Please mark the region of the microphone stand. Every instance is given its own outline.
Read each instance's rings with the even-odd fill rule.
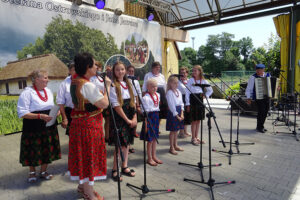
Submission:
[[[198,166],[198,167],[200,170],[201,179],[200,181],[191,179],[184,178],[184,181],[195,182],[203,184],[207,184],[210,188],[212,199],[214,200],[214,196],[213,187],[214,185],[229,184],[233,184],[235,183],[234,179],[233,181],[219,182],[215,182],[215,181],[212,177],[212,166],[217,166],[221,166],[221,163],[220,163],[213,165],[212,165],[211,160],[212,162],[211,153],[211,118],[212,116],[214,120],[217,128],[219,130],[215,119],[216,118],[209,103],[207,98],[206,98],[208,105],[209,108],[207,108],[203,102],[195,95],[194,95],[188,87],[183,84],[184,85],[186,89],[188,89],[193,96],[197,99],[197,101],[201,103],[204,108],[204,109],[208,110],[208,114],[207,112],[206,116],[208,119],[208,123],[207,121],[208,127],[209,147],[208,149],[209,153],[209,166],[208,164],[209,170],[209,178],[207,182],[204,181],[202,169],[208,166],[204,166],[202,163],[202,146],[200,143],[200,163],[199,161],[198,165],[193,165],[182,163],[179,162],[178,164],[193,166]],[[202,138],[202,128],[203,130],[202,119],[201,121],[201,140]],[[220,133],[219,131],[220,137],[223,142],[223,146],[226,147],[226,146]],[[204,92],[204,87],[201,87],[203,92]]]
[[[105,89],[106,90],[109,103],[110,109],[111,114],[113,122],[115,135],[115,145],[116,159],[117,171],[118,193],[118,199],[121,200],[121,194],[120,177],[118,155],[118,148],[120,152],[120,156],[123,163],[124,160],[124,157],[122,151],[119,135],[119,131],[120,131],[117,127],[114,114],[114,110],[113,110],[111,102],[109,96],[105,79],[105,76],[103,77]]]
[[[152,189],[150,190],[147,185],[146,174],[146,138],[144,138],[143,143],[143,149],[144,173],[144,185],[143,185],[140,187],[127,183],[126,186],[141,190],[143,194],[145,194],[149,192],[175,192],[175,189],[163,189],[165,190],[154,189],[156,190]],[[153,133],[154,133],[153,127],[148,115],[146,111],[142,101],[140,97],[141,94],[139,94],[137,89],[134,83],[134,79],[131,79],[132,83],[138,97],[139,102],[143,109],[143,114],[145,118],[146,116],[147,122],[148,122]],[[157,138],[155,134],[153,134],[154,136],[154,138],[158,145],[158,141]],[[147,134],[149,134],[148,132],[147,130]],[[144,125],[147,126],[147,124]]]
[[[230,148],[228,152],[224,151],[219,151],[215,149],[212,150],[215,152],[224,153],[228,153],[229,163],[230,166],[231,164],[231,159],[232,155],[236,154],[241,155],[251,155],[251,153],[240,153],[239,146],[240,145],[253,145],[256,143],[240,143],[239,140],[239,123],[240,111],[244,111],[244,110],[234,99],[230,97],[230,105],[231,103],[230,110],[230,142],[224,142],[230,144]],[[237,106],[238,110],[237,131],[237,138],[235,142],[232,142],[233,124],[233,104],[234,104]],[[218,87],[218,86],[209,76],[209,80],[216,86],[216,88],[228,98],[228,95]],[[217,78],[224,84],[236,95],[237,95],[236,92],[221,79],[219,77],[215,77]],[[236,145],[237,153],[234,153],[232,150],[232,144]],[[238,94],[238,99],[241,99],[239,95]]]
[[[297,98],[299,94],[299,92],[295,90],[295,89],[287,79],[283,76],[281,72],[279,73],[282,78],[287,82],[288,86],[290,86],[292,88],[293,96],[292,94],[293,99],[292,97],[292,101],[291,105],[292,104],[294,108],[294,120],[293,125],[294,131],[293,129],[292,133],[295,137],[296,141],[299,141],[299,135],[296,130],[296,120],[297,112],[298,98]],[[290,125],[290,121],[288,116],[288,123],[287,121],[288,126]],[[291,109],[287,108],[288,112],[289,115],[289,110]],[[275,133],[281,133],[279,132],[275,131],[277,132]]]

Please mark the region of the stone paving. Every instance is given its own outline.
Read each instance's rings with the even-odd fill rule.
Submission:
[[[264,134],[255,132],[256,117],[242,115],[240,119],[240,142],[254,142],[256,145],[239,145],[240,153],[252,152],[252,155],[233,155],[230,166],[228,154],[212,152],[212,163],[222,163],[222,167],[212,167],[212,175],[216,182],[235,180],[237,184],[225,185],[215,185],[213,188],[215,200],[300,200],[300,144],[288,131],[286,127],[272,127],[272,120],[267,120],[266,125],[268,132]],[[168,153],[169,147],[168,134],[165,130],[165,121],[162,121],[157,153],[159,158],[164,161],[164,164],[154,167],[147,165],[147,185],[149,189],[158,189],[163,190],[172,188],[177,191],[171,193],[159,192],[152,192],[142,195],[141,191],[127,187],[126,182],[139,187],[144,184],[143,167],[143,142],[136,138],[134,146],[136,153],[129,155],[129,167],[136,169],[136,177],[130,178],[125,176],[121,186],[121,198],[128,200],[135,199],[164,200],[168,199],[187,200],[207,200],[211,199],[209,187],[205,184],[183,181],[184,178],[200,180],[200,172],[198,168],[178,164],[178,162],[197,164],[199,160],[199,147],[190,144],[190,138],[179,139],[179,145],[185,149],[176,156]],[[34,184],[26,183],[28,169],[23,167],[18,163],[20,140],[21,134],[0,137],[0,200],[67,200],[80,199],[76,191],[77,183],[70,180],[66,174],[68,147],[68,137],[64,134],[64,130],[59,126],[60,139],[62,151],[62,159],[53,163],[49,167],[49,172],[54,173],[54,179],[50,181],[39,180]],[[118,199],[118,184],[111,179],[112,157],[114,147],[107,146],[108,153],[107,158],[108,178],[104,181],[95,182],[95,189],[108,200]],[[225,109],[214,109],[217,123],[220,129],[221,134],[225,141],[229,141],[230,119],[230,111]],[[219,142],[220,138],[214,123],[212,123],[212,148],[229,152],[229,145],[224,149]],[[208,165],[208,137],[207,120],[204,120],[204,139],[206,143],[203,147],[203,164]],[[233,126],[234,142],[236,139],[236,130],[237,118],[234,114]],[[207,168],[202,171],[206,182],[208,178],[209,172]],[[287,132],[283,134],[274,134],[272,130]],[[234,144],[232,151],[237,152]],[[140,123],[138,129],[142,128]]]

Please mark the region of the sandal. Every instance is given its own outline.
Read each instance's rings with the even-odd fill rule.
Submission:
[[[97,200],[104,200],[104,197],[101,197],[95,190],[94,192],[95,197],[96,195]],[[83,199],[86,200],[92,200],[88,194],[84,193],[83,194]]]
[[[158,164],[163,164],[163,161],[162,161],[158,159],[152,159]]]
[[[35,183],[37,181],[36,172],[34,171],[32,172],[27,173],[29,174],[28,180],[27,178],[28,183]]]
[[[132,170],[134,169],[130,169],[127,167],[124,168],[123,167],[121,171],[122,173],[123,174],[130,177],[134,177],[135,175],[132,174],[136,171]],[[129,169],[129,171],[127,172],[124,170]]]
[[[117,170],[112,170],[112,179],[117,182],[119,180],[117,179],[120,178],[120,182],[122,182],[122,175],[120,175],[120,177],[118,177],[118,175]],[[116,175],[113,174],[116,173]]]
[[[82,186],[81,188],[78,184],[77,191],[77,193],[81,196],[83,197],[84,193],[84,190]]]
[[[192,144],[196,146],[200,145],[200,142],[195,138],[196,139],[192,139],[191,142]]]
[[[196,138],[200,145],[200,142],[201,144],[205,144],[205,142],[203,140],[201,141],[200,138]]]
[[[53,177],[53,175],[48,173],[49,172],[45,171],[40,173],[40,178],[47,180],[51,180]]]
[[[178,155],[178,154],[174,149],[170,149],[169,152],[169,153],[174,155]]]
[[[173,148],[177,151],[184,151],[184,149],[178,146]]]
[[[129,148],[129,152],[131,153],[135,153],[135,149],[133,148]]]
[[[147,161],[147,164],[149,164],[150,166],[156,166],[159,165],[155,161],[151,160],[151,161]],[[152,162],[151,162],[152,161]]]

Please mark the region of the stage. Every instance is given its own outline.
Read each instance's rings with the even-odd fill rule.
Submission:
[[[212,152],[212,163],[222,163],[222,167],[212,167],[212,175],[216,182],[221,182],[229,180],[235,180],[237,184],[225,185],[217,185],[213,187],[215,199],[220,200],[293,200],[300,199],[300,145],[291,134],[273,134],[272,120],[267,120],[265,124],[268,132],[263,134],[255,131],[256,117],[243,115],[240,118],[240,142],[255,142],[255,145],[239,146],[240,152],[249,152],[253,155],[232,155],[232,165],[228,164],[228,155]],[[169,149],[168,134],[165,130],[165,121],[163,120],[161,125],[157,155],[165,164],[154,167],[147,165],[147,185],[149,189],[173,189],[177,191],[170,193],[148,193],[142,196],[140,191],[127,187],[126,182],[138,186],[143,185],[143,142],[136,138],[134,146],[136,152],[129,155],[129,167],[135,169],[137,175],[133,178],[124,176],[121,185],[122,200],[140,199],[167,200],[171,199],[184,200],[210,200],[210,193],[207,185],[182,181],[186,178],[200,180],[199,169],[177,164],[181,162],[195,164],[199,163],[199,146],[193,146],[190,142],[190,138],[178,139],[180,147],[185,149],[176,156],[168,153]],[[39,178],[37,183],[31,184],[27,183],[28,169],[19,165],[20,134],[0,137],[0,199],[31,200],[70,200],[77,199],[78,195],[76,191],[77,182],[72,182],[66,174],[67,168],[68,138],[64,133],[64,129],[59,126],[60,138],[62,153],[62,159],[51,164],[48,171],[54,174],[54,179],[50,181],[41,181]],[[95,182],[95,189],[108,200],[118,199],[117,184],[111,179],[112,159],[113,146],[108,146],[107,180]],[[224,140],[229,142],[230,112],[226,106],[222,109],[214,108],[217,122]],[[228,152],[229,144],[225,150],[219,141],[220,138],[215,125],[212,120],[212,148]],[[203,152],[204,164],[208,165],[208,141],[207,120],[204,120],[204,138],[205,142]],[[233,126],[233,142],[236,138],[236,121],[237,117],[235,112]],[[288,132],[286,127],[275,127],[275,130]],[[208,178],[208,169],[203,170],[205,182]],[[141,123],[138,123],[138,132],[141,128]],[[236,152],[234,144],[232,150]]]

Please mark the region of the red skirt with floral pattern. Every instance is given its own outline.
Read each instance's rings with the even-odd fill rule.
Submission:
[[[89,181],[90,185],[96,180],[105,179],[107,170],[106,161],[106,150],[105,141],[104,137],[102,124],[103,118],[102,113],[92,117],[78,118],[73,118],[70,126],[69,139],[68,169],[71,176],[71,180],[79,180],[81,184]]]

